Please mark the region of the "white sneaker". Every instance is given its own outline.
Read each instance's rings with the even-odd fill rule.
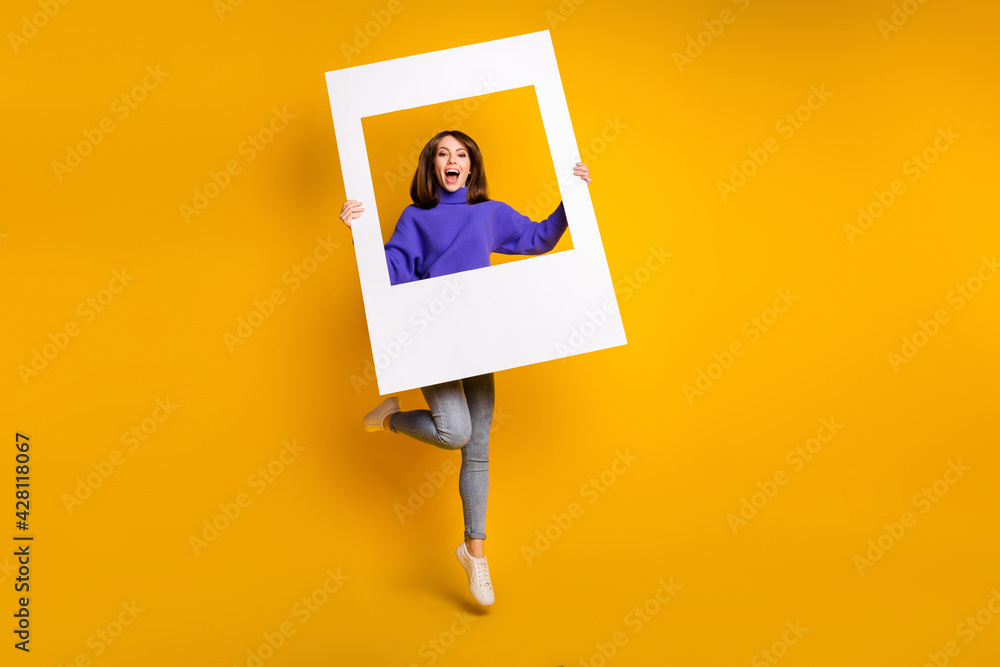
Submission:
[[[364,430],[369,432],[388,431],[383,427],[383,422],[386,416],[393,413],[401,411],[399,405],[397,397],[391,397],[386,399],[378,406],[366,415],[363,420],[363,424]]]
[[[491,606],[495,600],[494,592],[492,586],[486,557],[480,558],[475,558],[468,551],[464,539],[456,550],[456,555],[466,572],[471,593],[478,603],[484,606]]]

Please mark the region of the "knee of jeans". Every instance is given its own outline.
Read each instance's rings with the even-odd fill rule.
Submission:
[[[467,447],[472,450],[485,455],[489,449],[490,435],[488,431],[485,434],[481,433],[473,433],[468,440]]]
[[[470,439],[471,435],[471,425],[467,422],[460,421],[451,429],[440,433],[440,442],[445,448],[452,449],[460,449],[466,445]]]

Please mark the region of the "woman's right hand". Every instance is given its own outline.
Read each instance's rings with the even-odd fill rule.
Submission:
[[[349,200],[343,204],[341,215],[340,216],[345,225],[351,228],[352,224],[351,220],[358,218],[365,209],[363,208],[362,203],[355,200]]]

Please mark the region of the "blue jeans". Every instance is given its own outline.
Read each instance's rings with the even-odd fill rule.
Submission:
[[[461,449],[462,461],[459,476],[459,491],[462,502],[465,526],[465,538],[470,539],[486,539],[485,524],[488,490],[489,468],[488,449],[494,409],[495,389],[493,373],[479,375],[420,388],[430,408],[393,413],[390,419],[390,430],[447,450]]]

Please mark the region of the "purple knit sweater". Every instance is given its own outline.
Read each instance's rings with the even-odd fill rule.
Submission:
[[[540,223],[536,223],[502,202],[488,201],[472,205],[467,202],[467,188],[463,187],[452,193],[440,188],[440,203],[434,208],[424,209],[411,205],[404,209],[389,240],[384,246],[392,285],[490,266],[490,254],[494,252],[511,255],[539,255],[550,251],[558,242],[568,225],[562,201],[550,216]]]

